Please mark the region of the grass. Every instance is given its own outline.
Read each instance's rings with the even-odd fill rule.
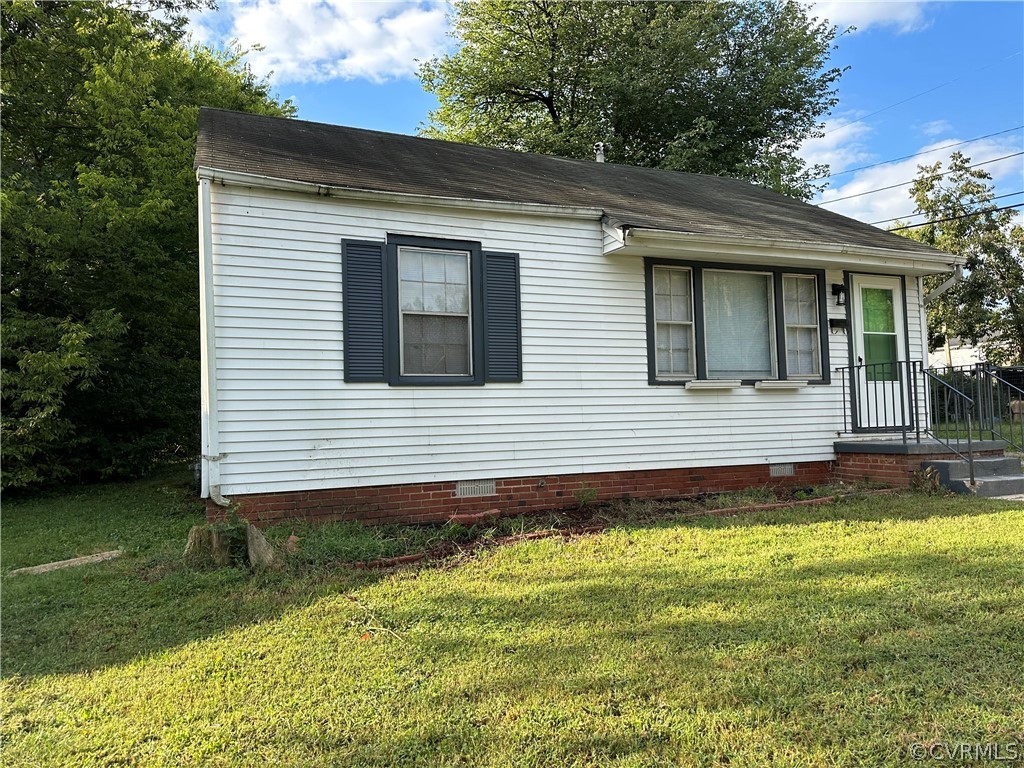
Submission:
[[[1018,420],[1012,421],[1001,419],[989,425],[974,423],[970,433],[972,440],[980,440],[1003,439],[1020,448],[1022,440],[1024,440],[1024,425]],[[954,421],[946,423],[940,421],[931,425],[937,436],[947,439],[957,439],[966,440],[969,432],[965,424]]]
[[[725,517],[686,518],[686,506],[660,520],[654,505],[633,507],[599,535],[527,541],[421,567],[378,573],[324,565],[338,554],[396,553],[466,534],[435,529],[358,530],[350,526],[300,532],[304,555],[284,573],[253,577],[237,569],[193,570],[179,561],[186,530],[200,517],[178,480],[99,487],[63,496],[8,502],[4,507],[3,569],[121,546],[130,554],[121,560],[33,577],[3,578],[3,763],[7,765],[181,765],[764,766],[876,766],[908,764],[912,744],[1024,741],[1024,574],[1024,509],[1020,503],[928,496],[868,497],[818,506]]]

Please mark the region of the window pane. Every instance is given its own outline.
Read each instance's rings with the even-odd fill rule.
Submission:
[[[867,381],[896,381],[897,339],[896,334],[875,334],[865,333],[863,337],[864,351],[864,364],[870,367],[866,369]]]
[[[688,322],[692,321],[692,297],[691,278],[689,270],[666,268],[654,268],[655,306],[655,319],[663,321],[675,321]]]
[[[445,282],[451,284],[468,285],[468,262],[465,256],[461,254],[447,254],[445,264]]]
[[[418,281],[411,281],[402,279],[400,286],[400,304],[402,310],[410,310],[419,311],[424,309],[423,300],[423,283]]]
[[[408,314],[403,316],[403,374],[412,375],[432,374],[437,375],[463,375],[469,373],[469,317],[457,317]]]
[[[661,375],[671,375],[680,376],[693,375],[692,355],[693,345],[693,326],[671,323],[657,323],[656,328],[656,374]]]
[[[787,324],[798,325],[816,325],[818,313],[817,308],[817,292],[816,281],[815,277],[789,276],[783,276],[783,283],[785,319]]]
[[[861,291],[863,330],[868,333],[895,333],[894,301],[893,293],[891,289],[863,287]]]
[[[446,312],[446,296],[445,285],[441,283],[424,282],[422,285],[423,297],[423,310],[430,312],[436,312],[441,313]]]
[[[445,283],[445,268],[446,254],[435,252],[423,252],[423,279],[425,282],[438,283]]]
[[[787,365],[789,377],[810,376],[816,377],[820,376],[819,334],[818,329],[805,328],[787,328],[786,334],[787,344]]]
[[[705,341],[708,373],[709,378],[737,378],[742,379],[775,378],[774,360],[772,296],[772,281],[770,275],[715,271],[709,270],[704,272]]]
[[[404,281],[414,281],[418,282],[422,281],[422,252],[403,250],[400,265],[400,279]]]

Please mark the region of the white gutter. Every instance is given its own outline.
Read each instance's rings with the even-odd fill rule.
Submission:
[[[661,250],[677,255],[691,254],[706,259],[710,257],[733,258],[785,257],[794,262],[810,262],[849,263],[850,256],[856,258],[859,266],[929,274],[952,271],[956,257],[939,253],[934,256],[914,251],[899,251],[867,246],[816,242],[701,234],[653,229],[627,227],[613,222],[624,229],[623,245],[613,250],[635,247],[654,251]]]
[[[211,498],[218,506],[227,507],[230,502],[220,494],[220,482],[219,423],[217,401],[217,374],[215,324],[214,320],[213,263],[211,220],[211,181],[202,177],[199,181],[198,205],[199,212],[200,307],[201,383],[201,496]]]
[[[199,167],[196,172],[197,179],[217,183],[296,192],[345,199],[396,203],[400,204],[527,214],[541,214],[552,217],[597,220],[602,218],[604,211],[599,208],[512,202],[367,190],[299,181],[246,173]]]

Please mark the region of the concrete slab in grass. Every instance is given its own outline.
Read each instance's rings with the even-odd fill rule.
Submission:
[[[8,574],[9,576],[20,575],[34,575],[71,567],[115,559],[123,554],[120,549],[96,554],[43,564],[36,566],[21,568],[13,570]]]

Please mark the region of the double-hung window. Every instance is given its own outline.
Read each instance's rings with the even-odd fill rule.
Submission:
[[[651,383],[672,383],[697,379],[740,381],[746,383],[769,380],[827,381],[824,336],[823,272],[726,266],[647,260],[647,276],[649,371]]]
[[[470,269],[470,252],[398,247],[400,333],[400,366],[402,375],[472,376],[471,343]]]
[[[388,235],[387,242],[342,240],[342,303],[345,382],[384,382],[396,386],[478,385],[490,382],[516,382],[522,379],[518,254],[484,251],[479,242],[448,240],[407,235]]]

